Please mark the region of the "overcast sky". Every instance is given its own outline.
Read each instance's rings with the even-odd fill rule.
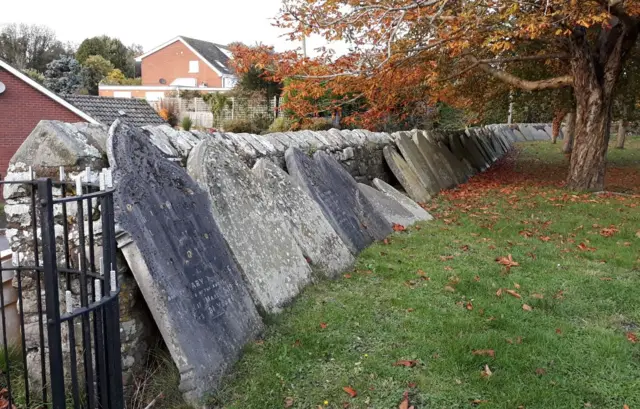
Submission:
[[[301,43],[293,43],[280,36],[285,32],[271,25],[280,7],[281,0],[190,0],[168,1],[134,0],[111,0],[98,2],[94,0],[5,0],[0,7],[0,24],[15,23],[44,24],[54,29],[59,39],[64,42],[70,41],[77,44],[86,38],[104,34],[119,38],[127,45],[134,43],[141,44],[146,51],[179,35],[225,44],[238,41],[251,45],[260,42],[275,46],[278,51],[300,47]],[[311,55],[313,48],[324,45],[323,39],[313,38],[308,42],[308,50]]]

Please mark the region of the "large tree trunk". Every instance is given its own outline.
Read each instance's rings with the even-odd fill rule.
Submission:
[[[610,132],[611,109],[614,91],[624,62],[638,37],[638,21],[623,13],[618,5],[611,12],[621,16],[612,19],[610,28],[602,29],[597,40],[591,47],[584,28],[574,29],[570,42],[571,60],[574,93],[576,100],[576,119],[575,138],[567,182],[567,188],[576,190],[604,191],[604,183],[606,160]]]
[[[564,136],[563,153],[568,154],[572,153],[574,139],[576,120],[575,110],[566,115],[566,120],[567,124],[564,132]]]
[[[577,108],[576,115],[575,138],[567,184],[569,188],[576,190],[586,190],[599,191],[604,190],[604,178],[610,119],[610,101],[605,100],[600,87],[593,89],[576,91]]]
[[[626,136],[627,128],[627,106],[623,106],[622,111],[622,117],[619,122],[619,125],[617,133],[617,140],[616,149],[624,149],[624,145]]]

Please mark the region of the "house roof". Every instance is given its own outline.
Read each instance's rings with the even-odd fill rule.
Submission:
[[[98,124],[99,122],[90,115],[67,101],[60,96],[33,80],[19,70],[13,67],[8,63],[1,59],[0,60],[0,68],[4,69],[46,96],[53,100],[87,121],[91,123]]]
[[[74,106],[90,115],[99,122],[108,126],[112,124],[116,119],[124,119],[129,123],[134,126],[140,127],[148,125],[164,124],[166,123],[150,105],[146,101],[141,99],[118,98],[80,95],[66,96],[66,100]]]
[[[201,59],[220,76],[227,75],[235,75],[229,63],[230,62],[231,52],[226,46],[205,41],[182,36],[178,36],[156,47],[135,59],[140,61],[150,55],[178,41],[182,42],[189,49]]]

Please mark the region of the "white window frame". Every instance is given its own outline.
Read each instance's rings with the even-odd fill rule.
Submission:
[[[132,98],[132,92],[130,91],[114,91],[113,96],[115,98]]]
[[[159,91],[153,92],[148,90],[145,94],[145,99],[148,101],[158,101],[164,98],[165,94],[164,91]]]
[[[199,61],[197,60],[192,60],[194,61],[189,61],[189,73],[199,73]]]

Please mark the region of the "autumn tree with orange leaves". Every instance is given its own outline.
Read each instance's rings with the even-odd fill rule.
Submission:
[[[349,103],[354,98],[366,98],[368,110],[360,116],[363,124],[384,120],[390,112],[424,102],[449,101],[464,108],[479,93],[491,94],[482,81],[475,81],[466,96],[461,85],[469,82],[465,80],[481,74],[515,89],[534,91],[572,87],[576,105],[575,141],[567,183],[569,188],[583,190],[602,190],[604,186],[605,162],[608,143],[612,104],[620,73],[637,40],[640,27],[640,2],[636,0],[531,0],[524,1],[472,0],[285,0],[276,20],[281,27],[290,29],[292,40],[316,33],[331,41],[345,41],[351,46],[351,53],[337,58],[327,51],[316,59],[302,59],[296,53],[274,54],[267,50],[245,52],[239,65],[240,70],[250,61],[273,65],[273,78],[292,78],[285,91],[300,97],[323,95],[329,87],[334,95],[343,96],[334,101],[336,106]],[[550,75],[540,78],[517,74],[526,64],[543,66]],[[289,107],[300,112],[313,112],[314,107],[305,105],[304,98],[293,98]]]

